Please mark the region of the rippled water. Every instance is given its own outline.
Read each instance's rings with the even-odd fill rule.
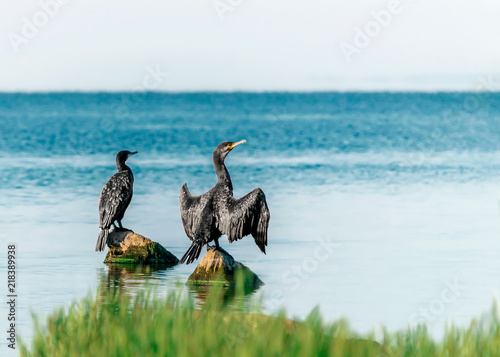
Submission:
[[[189,246],[179,218],[178,191],[185,181],[193,194],[203,193],[216,182],[211,161],[212,149],[221,141],[247,139],[247,144],[239,146],[228,156],[227,163],[237,197],[259,185],[266,193],[271,213],[268,254],[263,256],[250,238],[231,245],[221,239],[223,247],[258,274],[266,285],[252,296],[262,299],[269,314],[284,306],[292,316],[304,317],[317,304],[328,320],[345,317],[359,333],[384,324],[391,330],[404,328],[416,321],[426,321],[437,337],[447,321],[464,324],[488,310],[500,290],[500,253],[498,196],[500,192],[500,95],[461,93],[418,94],[364,93],[271,94],[215,93],[183,94],[0,94],[0,216],[3,220],[0,236],[5,253],[7,242],[16,242],[18,251],[19,305],[18,316],[21,336],[29,340],[32,331],[31,312],[43,315],[105,285],[121,282],[122,289],[132,292],[143,288],[146,279],[162,294],[182,287],[195,265],[148,271],[104,266],[104,255],[93,251],[98,230],[97,199],[104,183],[114,172],[114,156],[121,148],[140,152],[128,162],[135,174],[135,195],[123,222],[128,227],[156,241],[180,257]],[[0,329],[5,330],[7,309],[0,310]],[[5,272],[5,257],[2,253],[1,268]],[[198,300],[204,297],[192,292]]]

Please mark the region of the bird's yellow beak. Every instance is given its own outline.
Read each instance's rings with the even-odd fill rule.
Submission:
[[[232,149],[237,146],[241,144],[246,142],[246,140],[241,140],[241,141],[228,145],[228,148],[231,149]]]

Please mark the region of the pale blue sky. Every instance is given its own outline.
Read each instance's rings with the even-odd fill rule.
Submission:
[[[500,81],[500,46],[496,38],[500,33],[500,2],[496,0],[399,0],[382,1],[354,0],[312,0],[308,1],[286,0],[265,1],[261,0],[58,0],[65,3],[54,7],[55,0],[0,0],[0,91],[22,90],[131,90],[145,88],[169,91],[206,90],[474,90],[483,77],[493,76]],[[156,80],[147,73],[156,68],[169,74]],[[53,4],[44,10],[42,4]],[[355,50],[346,56],[346,49]],[[390,9],[396,10],[387,18]]]

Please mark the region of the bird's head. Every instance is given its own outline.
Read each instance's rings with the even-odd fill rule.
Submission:
[[[224,160],[229,153],[230,152],[231,152],[233,148],[241,144],[246,142],[246,140],[242,140],[237,142],[232,142],[228,141],[220,143],[215,149],[214,152],[214,157],[218,157]]]
[[[137,151],[133,152],[127,151],[128,150],[124,150],[122,151],[121,151],[117,154],[116,159],[117,165],[120,165],[126,162],[129,157],[138,153]]]

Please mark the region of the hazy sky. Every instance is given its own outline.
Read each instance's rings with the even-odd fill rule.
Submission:
[[[0,0],[0,90],[130,90],[149,89],[173,91],[188,90],[397,90],[475,89],[483,77],[500,79],[500,44],[496,38],[500,33],[500,0],[392,0],[388,1],[348,0],[136,0]]]

